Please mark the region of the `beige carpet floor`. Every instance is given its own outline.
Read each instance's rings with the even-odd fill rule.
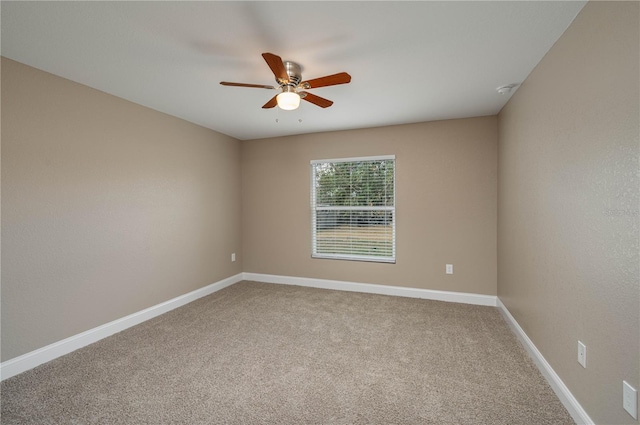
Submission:
[[[242,282],[5,381],[1,385],[1,424],[432,424],[573,424],[572,420],[495,308],[395,297],[250,282]]]

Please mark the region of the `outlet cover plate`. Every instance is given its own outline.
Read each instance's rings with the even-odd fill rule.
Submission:
[[[578,341],[578,360],[579,364],[586,368],[586,346],[580,341]]]
[[[453,265],[451,264],[446,264],[446,269],[445,267],[446,274],[453,274]]]
[[[623,381],[623,408],[635,419],[637,419],[637,390],[625,381]]]

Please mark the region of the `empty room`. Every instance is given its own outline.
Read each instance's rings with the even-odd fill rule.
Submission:
[[[640,381],[640,2],[577,1],[95,2],[1,1],[1,208],[0,423],[17,424],[637,424]]]

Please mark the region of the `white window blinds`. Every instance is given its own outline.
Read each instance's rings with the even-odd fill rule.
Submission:
[[[311,161],[312,257],[325,258],[385,262],[395,262],[395,156],[319,160]]]

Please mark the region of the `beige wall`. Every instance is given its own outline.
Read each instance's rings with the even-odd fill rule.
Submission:
[[[626,380],[636,388],[640,389],[639,193],[638,167],[639,147],[639,2],[589,2],[570,27],[536,68],[499,115],[498,295],[551,365],[594,421],[600,424],[638,423],[622,409],[622,381]],[[587,345],[587,368],[583,369],[576,361],[578,339]]]
[[[245,272],[348,281],[492,295],[496,295],[497,117],[485,117],[347,131],[303,135],[242,142],[243,250]],[[395,154],[396,162],[397,264],[387,264],[319,259],[311,259],[310,196],[310,160],[354,157]],[[445,275],[445,263],[453,263],[455,274]]]
[[[241,260],[231,264],[230,253],[241,251],[240,226],[240,143],[229,137],[3,58],[2,67],[2,361],[6,360],[138,311],[241,272]]]

